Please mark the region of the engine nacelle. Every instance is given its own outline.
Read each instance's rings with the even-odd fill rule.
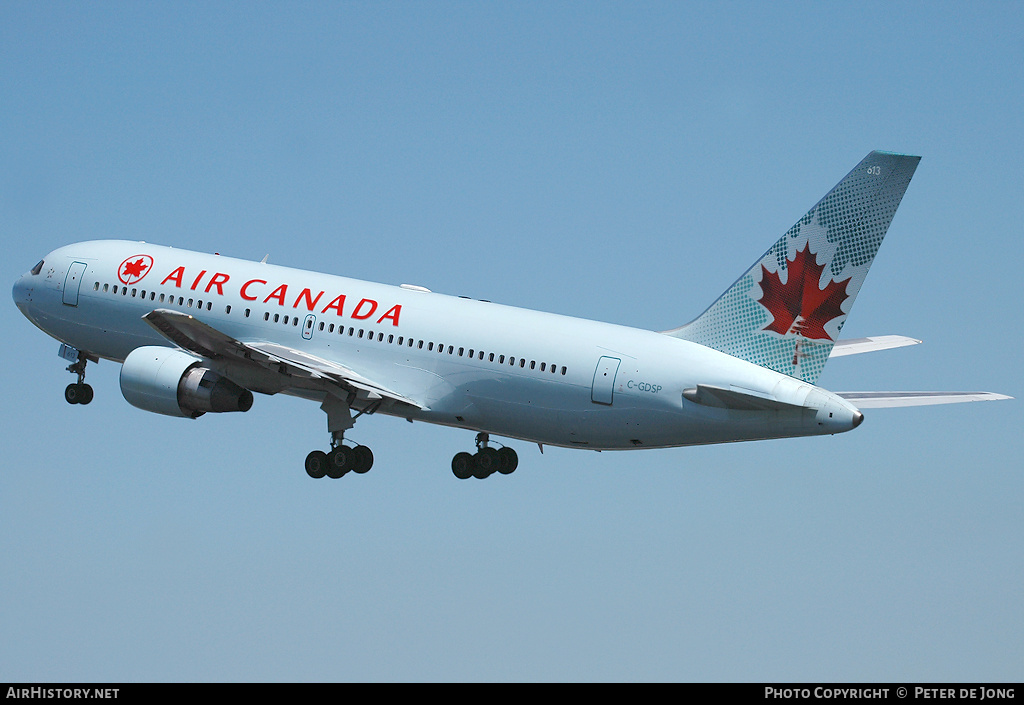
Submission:
[[[133,350],[124,361],[120,375],[120,384],[123,396],[133,406],[148,411],[172,416],[196,418],[207,412],[249,411],[253,402],[252,393],[212,370],[202,367],[200,359],[179,350],[156,346],[145,346]]]

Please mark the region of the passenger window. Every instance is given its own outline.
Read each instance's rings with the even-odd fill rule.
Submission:
[[[231,306],[229,305],[228,304],[225,308],[225,312],[226,314],[230,314],[231,310]]]
[[[388,338],[388,343],[391,344],[394,342],[394,337],[393,335],[389,335]]]
[[[251,309],[247,309],[249,308],[245,309],[244,315],[246,318],[250,317]]]
[[[103,292],[106,293],[109,291],[109,286],[108,284],[104,284],[103,287]]]
[[[564,366],[562,366],[561,371],[562,376],[566,375],[566,367]]]
[[[318,330],[323,331],[324,329],[324,322],[320,322],[318,328]]]

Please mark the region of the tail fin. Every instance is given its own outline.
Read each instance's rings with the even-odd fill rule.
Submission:
[[[917,167],[921,157],[873,151],[767,251],[754,265],[697,319],[665,334],[701,344],[814,384],[818,379],[893,217]]]

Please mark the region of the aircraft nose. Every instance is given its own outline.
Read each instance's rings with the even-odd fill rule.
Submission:
[[[864,420],[864,416],[862,412],[857,411],[853,414],[852,423],[853,428],[857,428]]]
[[[21,276],[15,283],[12,290],[12,296],[18,308],[22,308],[30,302],[31,298],[32,288],[28,281],[26,276]]]

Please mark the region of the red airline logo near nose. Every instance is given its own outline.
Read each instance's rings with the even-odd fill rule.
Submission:
[[[119,267],[118,272],[118,277],[120,281],[126,285],[131,285],[136,283],[145,277],[152,268],[153,260],[149,255],[134,255],[123,261]]]

